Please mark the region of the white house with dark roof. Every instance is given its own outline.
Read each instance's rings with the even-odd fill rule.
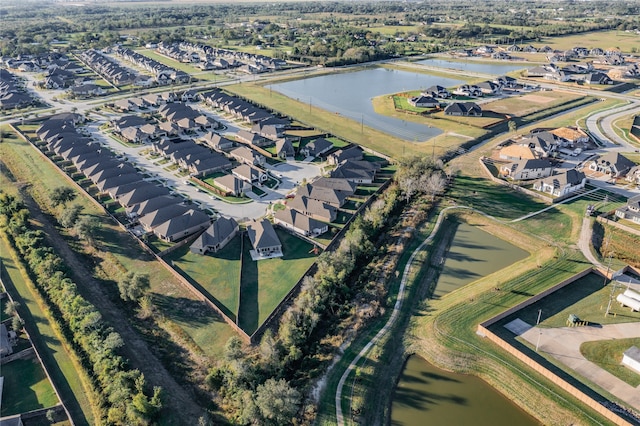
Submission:
[[[315,219],[290,208],[276,211],[274,215],[274,223],[277,225],[301,235],[314,237],[322,234],[328,231],[328,225]]]
[[[219,219],[214,222],[191,244],[190,249],[191,252],[200,254],[204,254],[208,252],[217,252],[226,246],[234,237],[238,232],[239,226],[235,219],[231,218],[220,217]]]
[[[624,177],[636,164],[619,153],[615,152],[610,152],[590,162],[588,166],[590,170],[610,175],[613,178]]]
[[[505,165],[500,168],[500,173],[506,177],[515,180],[529,180],[549,177],[553,170],[552,164],[547,160],[539,160],[521,160]]]
[[[254,249],[250,251],[253,260],[259,260],[283,256],[282,245],[271,223],[266,219],[259,220],[261,221],[253,220],[247,225],[247,234]]]
[[[564,170],[557,174],[545,178],[538,181],[533,184],[533,189],[539,191],[550,194],[556,197],[562,197],[585,187],[587,179],[583,172],[573,169],[569,170]]]
[[[627,199],[627,203],[624,207],[619,208],[615,211],[615,215],[620,218],[632,221],[632,222],[640,224],[640,195]]]

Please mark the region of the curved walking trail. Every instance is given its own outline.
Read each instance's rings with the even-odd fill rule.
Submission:
[[[365,356],[372,346],[380,340],[394,324],[399,314],[403,301],[405,288],[408,281],[409,272],[416,256],[428,243],[432,241],[438,231],[447,211],[453,209],[463,209],[476,210],[465,206],[450,206],[442,210],[439,215],[433,230],[430,234],[412,253],[404,269],[402,278],[395,305],[392,313],[387,322],[369,342],[365,346],[352,361],[346,369],[341,377],[337,387],[335,398],[337,425],[342,426],[345,424],[342,409],[342,391],[345,383],[350,373],[354,370],[361,358]]]

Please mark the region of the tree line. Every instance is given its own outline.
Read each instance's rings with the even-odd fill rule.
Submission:
[[[150,393],[143,374],[129,367],[127,359],[121,355],[120,350],[124,343],[120,335],[107,324],[98,310],[81,295],[75,282],[69,278],[68,270],[63,261],[46,242],[44,233],[31,225],[29,212],[25,205],[16,197],[0,191],[0,227],[7,236],[10,243],[20,255],[24,265],[69,345],[74,351],[92,382],[93,401],[97,415],[96,423],[110,425],[147,425],[156,419],[162,407],[161,396],[162,390],[157,386]]]

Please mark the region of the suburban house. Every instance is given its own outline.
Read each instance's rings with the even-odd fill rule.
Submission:
[[[518,141],[519,145],[524,145],[529,147],[537,153],[538,157],[547,157],[552,155],[552,153],[556,151],[560,143],[555,135],[546,131],[541,131],[543,132],[532,133]]]
[[[295,156],[295,150],[293,145],[291,141],[287,138],[283,138],[276,141],[276,155],[282,159],[291,158]]]
[[[527,180],[543,178],[550,176],[553,170],[553,166],[548,160],[540,159],[534,160],[521,160],[505,165],[500,168],[500,173],[506,177],[515,180]]]
[[[261,221],[253,220],[247,225],[247,234],[250,240],[254,250],[251,251],[252,259],[257,260],[283,256],[281,243],[271,223],[266,219],[259,220]]]
[[[236,137],[240,141],[251,145],[260,146],[264,146],[269,144],[273,142],[273,141],[266,138],[260,135],[247,130],[242,129],[237,132]]]
[[[626,219],[636,223],[640,224],[640,195],[628,199],[626,206],[616,209],[615,214],[616,216],[622,219]]]
[[[183,205],[174,203],[169,205],[163,206],[155,210],[140,216],[138,219],[139,224],[148,232],[152,232],[157,227],[170,219],[181,215],[189,211],[191,209]]]
[[[294,209],[305,215],[322,221],[331,222],[337,219],[337,208],[321,201],[315,200],[298,194],[291,200],[289,200],[287,204],[289,208]]]
[[[452,95],[450,93],[445,87],[437,85],[434,85],[421,92],[422,97],[423,96],[437,98],[448,98]]]
[[[347,196],[353,195],[357,188],[357,184],[354,183],[345,179],[340,179],[332,178],[322,177],[312,182],[314,187],[320,187],[329,188],[335,191],[339,191]]]
[[[501,93],[502,89],[502,87],[498,84],[491,81],[487,81],[479,83],[476,86],[480,89],[483,94],[487,94],[494,95]]]
[[[236,167],[231,171],[234,176],[251,184],[255,184],[262,183],[267,180],[268,177],[265,171],[259,168],[252,165],[247,164],[243,164]]]
[[[208,132],[201,140],[213,149],[220,152],[225,151],[232,149],[236,145],[233,141],[222,136],[214,132]]]
[[[4,357],[13,354],[13,347],[10,336],[5,324],[0,324],[0,357]]]
[[[587,179],[583,172],[573,169],[569,169],[540,180],[533,184],[533,189],[539,191],[550,194],[556,197],[562,197],[585,187]]]
[[[356,161],[363,160],[363,150],[358,146],[354,145],[348,148],[338,150],[328,155],[327,159],[330,164],[337,165],[347,160],[351,160]]]
[[[337,168],[330,173],[330,178],[336,178],[345,179],[358,184],[368,184],[374,182],[376,173],[380,167],[380,163],[354,160],[345,160],[340,163]]]
[[[231,241],[238,232],[239,226],[235,219],[231,218],[220,217],[219,219],[214,222],[191,244],[190,249],[191,252],[200,254],[204,254],[208,252],[216,252],[224,248],[227,243]]]
[[[635,183],[640,185],[640,165],[635,165],[637,166],[632,167],[627,173],[625,180],[629,181],[627,182]]]
[[[580,129],[571,127],[562,127],[549,131],[554,135],[561,140],[566,142],[565,146],[575,147],[575,145],[580,144],[587,144],[590,140],[589,136],[585,132]]]
[[[610,175],[613,178],[624,177],[636,164],[632,161],[617,152],[610,152],[590,162],[589,167],[590,170]]]
[[[453,90],[453,94],[462,96],[473,97],[482,97],[483,93],[479,86],[473,85],[464,84]]]
[[[279,225],[296,233],[305,236],[318,236],[328,231],[328,225],[290,208],[276,211],[274,215],[274,221],[276,225]]]
[[[413,107],[428,108],[432,108],[437,107],[441,104],[438,100],[433,97],[429,96],[420,95],[420,96],[410,98],[407,102]]]
[[[636,347],[637,346],[633,346],[626,350],[623,354],[622,364],[627,366],[636,372],[640,374],[640,348]]]
[[[202,211],[194,209],[191,209],[184,214],[172,218],[161,224],[153,229],[154,234],[165,241],[172,242],[182,238],[186,237],[206,228],[210,225],[211,221],[210,217]]]
[[[509,76],[500,76],[493,80],[493,82],[499,85],[500,87],[505,88],[516,88],[518,83],[517,84],[517,79],[514,78]]]
[[[225,191],[227,195],[230,195],[238,197],[242,196],[245,192],[251,190],[251,184],[233,175],[225,175],[220,177],[214,178],[214,185],[223,191]]]
[[[328,187],[316,186],[312,184],[307,184],[300,187],[297,192],[298,195],[311,199],[320,201],[337,208],[341,207],[346,201],[347,196],[344,192]]]
[[[229,155],[236,160],[241,163],[255,165],[263,165],[265,161],[264,157],[255,151],[245,146],[241,146],[230,151]]]
[[[482,110],[480,106],[473,102],[453,102],[445,107],[444,112],[445,115],[458,116],[482,116]]]
[[[153,212],[161,208],[181,203],[184,199],[169,195],[162,195],[157,197],[151,198],[136,204],[134,204],[126,208],[127,216],[130,218],[137,218]]]
[[[300,148],[300,153],[306,157],[317,157],[327,152],[333,148],[333,144],[329,141],[323,138],[319,138],[315,140],[306,144],[304,147]]]

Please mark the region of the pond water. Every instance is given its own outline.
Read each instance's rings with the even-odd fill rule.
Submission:
[[[495,64],[483,63],[472,60],[465,60],[457,61],[445,59],[437,59],[433,58],[415,62],[419,64],[437,67],[453,69],[496,75],[496,76],[503,75],[509,72],[522,69],[527,68],[527,64]]]
[[[452,243],[447,254],[443,270],[438,280],[433,297],[439,297],[469,283],[506,267],[528,256],[527,252],[484,231],[479,226],[472,226],[466,223],[459,223]],[[448,222],[452,226],[456,226],[456,223]]]
[[[289,97],[297,100],[347,117],[363,124],[404,140],[419,142],[425,141],[441,133],[439,129],[378,114],[373,109],[372,98],[382,95],[411,90],[425,89],[433,85],[440,85],[446,87],[456,86],[464,82],[453,78],[445,78],[425,74],[382,68],[374,68],[360,71],[320,76],[271,85],[268,87]]]
[[[411,356],[408,360],[393,397],[391,414],[393,426],[421,426],[426,424],[441,425],[490,425],[495,426],[506,425],[535,425],[539,423],[478,377],[446,372],[433,366],[418,356]],[[447,220],[444,226],[458,226],[447,254],[443,270],[437,282],[434,297],[441,296],[480,278],[510,265],[528,256],[527,252],[484,231],[479,227]]]
[[[391,425],[398,426],[450,425],[499,426],[532,426],[541,424],[478,377],[448,372],[437,368],[416,355],[409,357],[393,397]]]

